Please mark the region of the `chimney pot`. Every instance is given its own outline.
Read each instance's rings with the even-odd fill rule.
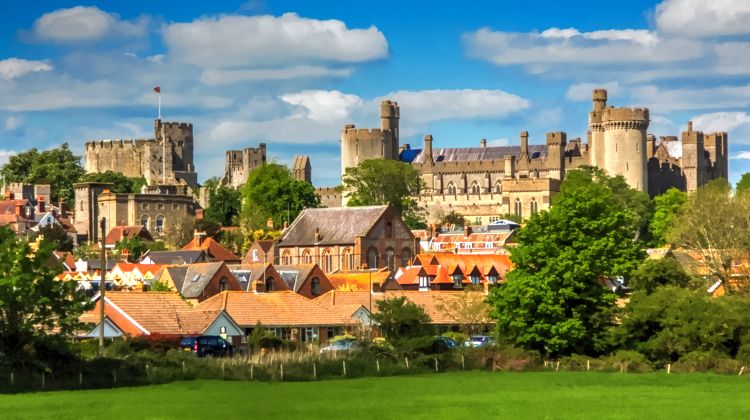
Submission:
[[[266,225],[269,230],[273,230],[274,228],[274,223],[273,218],[268,217],[270,218],[267,219],[267,223]]]
[[[484,138],[480,140],[480,147],[482,148],[486,148],[487,146],[487,142],[486,138]]]
[[[688,121],[688,126],[687,130],[688,132],[692,132],[693,130],[693,123],[692,121]]]

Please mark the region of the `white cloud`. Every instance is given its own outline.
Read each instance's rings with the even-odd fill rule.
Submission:
[[[27,60],[16,58],[9,58],[4,60],[0,60],[0,79],[5,80],[9,80],[26,75],[26,74],[36,72],[44,72],[53,70],[53,66],[46,61]]]
[[[350,110],[354,107],[360,106],[364,103],[360,97],[350,94],[345,94],[339,91],[310,90],[300,92],[282,95],[280,99],[289,104],[299,106],[298,111],[292,115],[295,118],[308,118],[315,121],[321,121],[326,122],[343,120],[350,117]]]
[[[685,39],[663,37],[652,31],[627,29],[621,30],[604,30],[589,32],[581,32],[574,28],[565,29],[551,28],[542,32],[519,33],[496,31],[485,28],[463,35],[469,56],[486,60],[498,65],[526,65],[534,72],[544,72],[552,69],[551,64],[560,64],[593,65],[630,63],[635,64],[652,64],[676,62],[699,58],[704,54],[705,47],[701,42]]]
[[[337,20],[321,20],[302,18],[292,12],[279,16],[240,16],[232,15],[204,18],[188,23],[172,23],[163,28],[164,40],[169,49],[169,55],[175,60],[197,65],[203,68],[227,68],[243,66],[258,68],[293,63],[311,63],[328,62],[351,63],[364,62],[387,57],[388,45],[384,35],[374,26],[364,29],[349,29],[344,22]]]
[[[43,15],[34,22],[33,33],[40,39],[63,43],[72,43],[89,41],[112,37],[129,37],[145,35],[146,29],[146,19],[141,19],[134,22],[121,20],[118,15],[108,13],[96,7],[77,6],[72,8],[56,10]]]
[[[17,153],[13,151],[0,149],[0,165],[3,165],[8,162],[8,160],[13,156]]]
[[[666,33],[678,34],[682,36],[693,37],[742,34],[750,34],[750,3],[746,0],[665,0],[656,7],[655,19],[657,28]]]
[[[730,159],[735,160],[750,160],[750,151],[742,151],[730,157]]]
[[[718,109],[744,107],[750,106],[750,84],[738,86],[723,85],[714,87],[694,88],[662,88],[656,85],[649,85],[633,88],[630,95],[633,102],[662,113],[680,110]]]
[[[395,91],[370,102],[369,107],[376,110],[381,99],[391,99],[399,103],[402,118],[402,122],[413,123],[421,123],[433,121],[479,118],[499,118],[529,108],[529,101],[516,95],[499,90],[474,89],[456,90]]]
[[[301,78],[328,77],[346,77],[352,74],[352,69],[335,69],[319,66],[313,66],[303,65],[277,69],[258,69],[236,70],[224,70],[210,69],[203,72],[200,80],[207,85],[221,85],[247,81],[287,80]]]
[[[611,82],[599,83],[582,83],[571,85],[567,90],[565,95],[568,100],[575,101],[592,101],[592,93],[594,89],[600,89],[602,88],[607,90],[608,98],[614,98],[620,95],[622,88],[618,81],[609,81]]]
[[[493,147],[504,146],[508,146],[510,143],[509,139],[505,138],[500,138],[496,139],[490,140],[487,143],[488,146]]]
[[[745,112],[718,112],[699,115],[692,118],[694,129],[709,133],[712,132],[733,131],[744,125],[750,125],[750,115]]]

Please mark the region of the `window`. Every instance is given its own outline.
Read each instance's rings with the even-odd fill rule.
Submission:
[[[147,215],[142,215],[141,220],[141,225],[147,230],[149,230],[149,216]]]
[[[259,260],[259,253],[258,249],[253,249],[252,252],[252,261],[254,262],[258,262]]]
[[[310,343],[318,341],[318,327],[308,327],[306,328],[300,328],[301,338],[300,336],[300,341]]]
[[[343,269],[346,270],[352,270],[353,268],[353,256],[350,250],[346,248],[343,252],[342,261]]]
[[[491,274],[487,276],[488,281],[492,284],[495,285],[497,284],[498,276],[494,274]]]
[[[178,204],[173,204],[172,207],[173,210],[178,210],[180,209],[180,205]]]
[[[222,292],[227,290],[227,285],[228,279],[225,277],[221,277],[219,283],[219,291]]]
[[[149,206],[148,203],[143,203],[141,207],[142,207],[143,210],[148,210]]]
[[[157,209],[160,210],[164,210],[165,206],[164,203],[158,203],[157,205]]]
[[[325,250],[322,259],[323,271],[327,273],[333,271],[333,258],[331,253],[330,250]]]
[[[312,257],[310,251],[306,249],[303,253],[302,256],[302,263],[307,264],[311,264],[312,262]]]
[[[470,278],[472,285],[479,285],[481,281],[481,278],[479,274],[474,273],[474,274],[471,275]]]
[[[377,268],[378,266],[378,256],[377,251],[374,247],[370,247],[372,248],[369,248],[367,256],[368,268]]]
[[[80,209],[78,210],[83,211],[84,211],[84,201],[80,201]]]
[[[450,182],[447,187],[447,193],[455,195],[457,193],[457,189],[454,183],[452,182]]]
[[[385,253],[386,259],[386,263],[387,267],[391,270],[395,269],[394,264],[395,266],[395,253],[393,249],[392,248],[388,248]]]
[[[270,292],[273,291],[274,287],[273,286],[273,278],[271,277],[267,277],[265,281],[265,290],[266,292]]]
[[[393,227],[391,221],[387,222],[385,230],[385,234],[387,238],[392,238],[393,236]]]
[[[409,265],[411,260],[411,250],[408,248],[404,248],[403,250],[402,248],[401,259],[401,264],[404,268],[405,267]]]
[[[479,185],[476,181],[474,181],[471,186],[471,193],[476,195],[480,194],[480,191],[481,189]]]
[[[522,205],[519,199],[517,199],[515,200],[514,209],[514,213],[518,220],[521,220],[522,216]]]
[[[161,236],[164,232],[165,219],[164,216],[160,215],[156,217],[156,233]]]
[[[533,199],[532,200],[530,204],[531,210],[532,215],[533,214],[536,214],[538,211],[538,204],[535,198]]]
[[[500,181],[498,181],[495,185],[495,193],[501,193],[502,191],[502,185]]]
[[[342,335],[342,328],[340,327],[328,327],[327,330],[327,337],[329,340],[337,336]]]
[[[284,251],[282,255],[282,263],[286,265],[292,264],[292,258],[289,252],[290,251]]]
[[[419,286],[420,290],[426,290],[430,288],[430,277],[426,275],[422,276],[419,276]]]
[[[320,279],[316,277],[312,279],[311,288],[311,293],[314,295],[319,295],[320,293]]]
[[[455,274],[452,276],[454,283],[454,288],[461,288],[462,286],[463,275],[461,274]]]

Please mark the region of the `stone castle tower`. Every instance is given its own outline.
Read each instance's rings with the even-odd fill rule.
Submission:
[[[154,123],[154,138],[150,139],[115,140],[100,140],[85,143],[85,168],[87,172],[104,172],[109,171],[118,172],[130,177],[144,177],[149,185],[184,183],[192,187],[197,186],[197,175],[195,171],[193,157],[193,127],[191,123],[175,122],[163,122],[157,119]]]
[[[292,173],[295,180],[300,181],[306,182],[312,184],[311,173],[311,167],[310,160],[309,156],[305,155],[298,155],[294,157],[292,167]]]
[[[397,101],[383,100],[380,105],[381,121],[381,129],[357,129],[354,124],[347,124],[341,134],[342,176],[347,168],[358,166],[362,161],[375,158],[394,159],[399,159],[399,125],[400,111]]]
[[[593,91],[593,109],[589,115],[589,133],[590,161],[591,165],[603,169],[612,176],[622,175],[630,186],[641,191],[648,192],[647,156],[646,152],[647,130],[649,123],[649,110],[645,108],[623,108],[607,107],[607,90],[597,89]]]
[[[266,144],[261,142],[257,148],[250,147],[239,150],[226,150],[225,174],[221,181],[221,185],[236,189],[244,185],[251,171],[265,164],[266,162]]]

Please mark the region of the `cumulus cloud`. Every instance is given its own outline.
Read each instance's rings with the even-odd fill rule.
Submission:
[[[592,93],[594,89],[607,89],[608,98],[613,98],[620,95],[622,87],[618,81],[609,81],[611,82],[599,83],[580,83],[572,85],[568,88],[565,95],[568,100],[575,101],[592,101]]]
[[[353,107],[362,106],[363,100],[356,95],[349,94],[345,94],[339,91],[310,90],[300,92],[282,95],[280,99],[289,104],[298,106],[298,111],[291,117],[300,118],[308,118],[315,121],[323,121],[325,122],[342,120],[350,117],[350,112]]]
[[[750,160],[750,151],[741,151],[732,156],[730,156],[730,159],[735,160]]]
[[[204,68],[263,67],[292,63],[309,63],[324,62],[353,63],[369,61],[386,57],[388,53],[388,45],[384,35],[374,26],[364,29],[349,29],[344,22],[337,20],[322,20],[303,18],[292,12],[279,16],[243,16],[231,15],[204,18],[188,23],[173,23],[163,27],[163,36],[171,57],[175,60],[197,65]]]
[[[9,80],[23,76],[29,73],[38,72],[53,71],[53,66],[46,61],[27,60],[16,58],[9,58],[4,60],[0,60],[0,79],[5,80]]]
[[[655,17],[657,28],[661,31],[688,37],[699,37],[744,34],[750,33],[750,3],[746,0],[665,0],[656,7]]]
[[[714,87],[696,88],[665,88],[655,85],[649,85],[637,87],[631,90],[631,97],[634,103],[641,104],[659,112],[665,112],[685,110],[715,109],[745,107],[750,106],[750,84],[737,86],[723,85]]]
[[[39,39],[62,43],[71,43],[91,41],[112,37],[127,37],[140,36],[146,34],[146,20],[131,21],[121,20],[118,15],[105,12],[96,7],[77,6],[72,8],[56,10],[45,14],[36,20],[33,26],[33,34]]]
[[[750,115],[745,112],[718,112],[714,113],[709,113],[696,116],[692,118],[694,129],[707,132],[733,131],[742,126],[750,123]]]

